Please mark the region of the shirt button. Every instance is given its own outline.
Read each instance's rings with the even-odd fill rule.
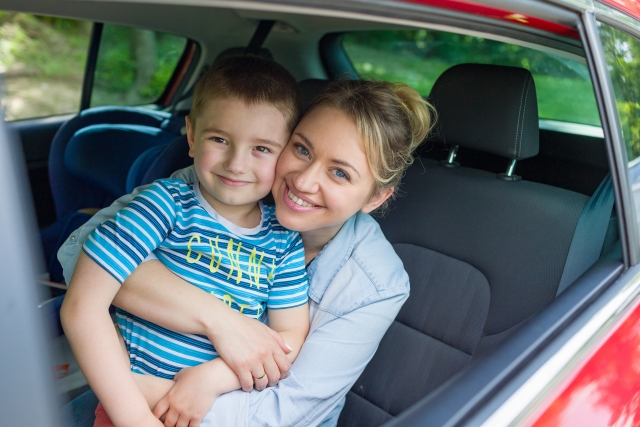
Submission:
[[[73,234],[70,238],[71,241],[75,241],[76,240],[76,236],[74,235]]]

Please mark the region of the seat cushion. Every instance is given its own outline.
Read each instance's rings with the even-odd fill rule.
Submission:
[[[411,289],[410,296],[393,323],[383,338],[376,353],[352,388],[341,416],[340,425],[378,425],[390,417],[397,415],[439,386],[468,364],[481,336],[487,316],[490,300],[489,284],[483,274],[469,264],[431,250],[411,244],[400,243],[393,245],[410,277]]]
[[[577,221],[589,197],[575,192],[528,181],[510,182],[498,179],[493,173],[465,168],[446,168],[433,161],[422,159],[408,169],[400,189],[407,197],[398,197],[385,217],[379,220],[382,230],[391,243],[408,243],[428,248],[472,265],[487,278],[491,291],[491,303],[484,334],[491,335],[507,330],[541,309],[555,298]]]

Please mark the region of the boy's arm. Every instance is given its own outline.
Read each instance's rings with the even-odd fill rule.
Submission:
[[[310,325],[309,308],[308,302],[301,306],[285,309],[271,309],[267,311],[268,319],[268,323],[270,327],[281,335],[292,351],[287,356],[292,363],[297,357],[308,334]]]
[[[142,394],[134,382],[129,366],[123,356],[119,341],[108,312],[109,305],[120,286],[117,280],[84,253],[81,253],[61,309],[61,319],[65,332],[81,370],[116,426],[159,426],[163,424],[152,415]]]

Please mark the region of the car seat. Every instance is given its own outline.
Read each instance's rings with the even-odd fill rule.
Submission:
[[[450,147],[449,159],[442,162],[419,158],[407,171],[400,189],[406,196],[398,197],[385,217],[379,220],[382,230],[401,258],[410,277],[411,294],[381,342],[375,355],[348,394],[338,426],[376,426],[388,421],[443,385],[470,364],[481,348],[492,348],[505,339],[527,319],[555,299],[578,220],[590,197],[568,190],[519,179],[514,171],[518,161],[538,154],[538,116],[535,86],[530,72],[521,68],[474,64],[462,64],[445,71],[434,84],[430,97],[439,115],[436,132]],[[504,158],[504,173],[499,174],[463,167],[455,162],[456,145],[498,155]]]
[[[130,168],[138,157],[150,147],[165,146],[179,135],[184,119],[175,117],[167,113],[132,107],[99,107],[86,110],[63,124],[56,134],[52,142],[49,161],[50,182],[56,210],[56,222],[40,232],[44,253],[52,281],[61,281],[62,277],[52,270],[59,270],[55,254],[61,242],[67,235],[65,230],[73,230],[90,218],[90,213],[79,211],[86,208],[97,209],[107,206],[120,196],[126,193],[126,183]]]

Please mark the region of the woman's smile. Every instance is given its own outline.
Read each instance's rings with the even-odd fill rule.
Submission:
[[[320,208],[320,206],[312,202],[313,201],[292,189],[287,183],[286,186],[286,198],[285,202],[288,207],[298,209],[299,207],[310,208]],[[292,203],[296,205],[297,206],[293,206]]]

